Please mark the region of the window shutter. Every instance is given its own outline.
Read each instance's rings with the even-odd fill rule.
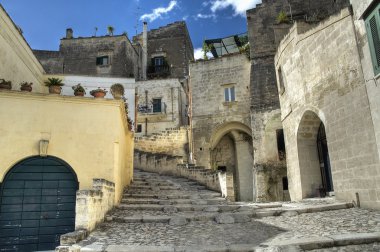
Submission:
[[[379,74],[380,72],[380,15],[379,10],[380,12],[380,6],[379,6],[375,8],[375,9],[366,19],[365,21],[368,39],[370,50],[373,66],[375,75]]]
[[[226,88],[224,89],[225,97],[225,101],[228,102],[229,100],[229,92],[228,88]]]
[[[230,88],[231,96],[231,101],[235,101],[235,88],[233,87]]]

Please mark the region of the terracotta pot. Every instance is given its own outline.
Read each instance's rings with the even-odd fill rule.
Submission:
[[[0,84],[0,89],[4,89],[11,90],[11,85],[7,84]]]
[[[61,92],[62,87],[57,85],[51,85],[53,86],[49,86],[49,93],[52,94],[60,94]]]
[[[93,92],[92,95],[93,96],[96,98],[104,98],[106,94],[105,92],[99,91],[97,92]]]
[[[20,90],[22,91],[31,92],[32,91],[32,87],[30,86],[21,86]]]
[[[76,96],[82,96],[82,97],[86,94],[83,92],[79,91],[75,91],[74,94]]]

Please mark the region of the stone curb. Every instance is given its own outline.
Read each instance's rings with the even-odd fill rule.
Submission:
[[[297,246],[305,250],[309,250],[332,247],[354,245],[367,244],[371,243],[380,242],[380,232],[374,232],[372,233],[356,233],[340,234],[323,237],[319,237],[298,239],[279,241],[261,244],[270,247],[280,247]]]

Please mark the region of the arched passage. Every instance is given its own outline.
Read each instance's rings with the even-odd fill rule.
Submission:
[[[297,136],[298,155],[302,190],[302,197],[325,196],[325,193],[333,191],[333,186],[327,141],[324,124],[314,112],[310,111],[306,111],[302,118],[298,129]]]
[[[255,197],[253,171],[253,154],[251,133],[248,126],[235,122],[233,123],[229,123],[221,126],[213,133],[213,137],[211,140],[211,149],[210,153],[211,157],[211,164],[213,168],[223,168],[226,172],[226,187],[227,197],[232,200],[245,201],[252,201]]]
[[[0,192],[0,248],[12,251],[24,251],[51,250],[59,245],[60,235],[74,231],[75,227],[75,214],[76,192],[78,189],[78,182],[76,174],[68,164],[58,158],[52,157],[33,157],[24,160],[12,167],[6,175],[1,185]]]

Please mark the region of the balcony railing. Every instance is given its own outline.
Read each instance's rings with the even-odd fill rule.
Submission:
[[[148,66],[147,71],[148,78],[164,78],[170,76],[170,66],[168,65],[160,65],[156,66]]]
[[[166,114],[166,104],[163,102],[159,103],[157,103],[155,104],[151,103],[147,105],[138,105],[138,112],[144,114]]]

